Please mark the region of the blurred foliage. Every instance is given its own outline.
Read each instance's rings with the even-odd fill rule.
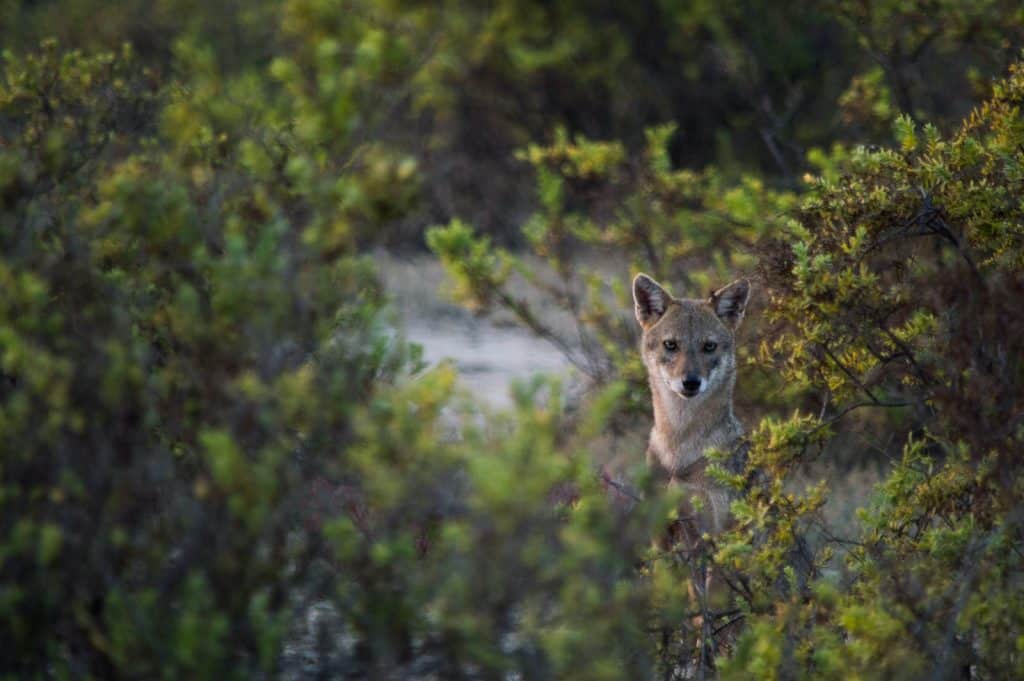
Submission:
[[[983,96],[991,78],[1004,72],[1024,45],[1024,14],[1016,1],[830,0],[798,5],[782,2],[698,3],[669,0],[635,4],[570,0],[431,3],[414,0],[264,0],[203,3],[187,0],[106,3],[95,0],[5,0],[0,6],[0,46],[23,53],[50,36],[69,48],[116,50],[129,41],[145,65],[164,75],[176,71],[175,48],[182,41],[205,48],[206,58],[230,77],[259,74],[275,59],[302,72],[308,96],[331,98],[343,90],[347,95],[318,110],[328,120],[342,115],[353,129],[320,129],[325,136],[342,133],[340,141],[387,146],[417,160],[421,181],[416,212],[392,215],[378,238],[393,246],[420,245],[423,226],[461,217],[504,243],[517,242],[520,219],[535,208],[529,192],[531,175],[512,153],[560,127],[592,139],[621,139],[634,152],[646,145],[642,130],[674,120],[679,129],[668,150],[676,166],[696,170],[713,163],[730,172],[755,172],[771,186],[798,187],[807,152],[839,140],[885,144],[891,122],[901,111],[948,131]],[[306,134],[329,122],[306,120]],[[393,181],[393,171],[379,170],[378,181]]]
[[[722,678],[1015,678],[1023,675],[1021,420],[1024,166],[1022,11],[1017,3],[853,2],[740,4],[345,1],[56,3],[9,0],[0,4],[0,583],[0,676],[15,678],[676,678],[692,670],[698,635],[712,628]],[[738,403],[750,429],[747,475],[712,469],[720,484],[735,487],[734,528],[690,551],[656,542],[680,502],[638,472],[632,486],[593,470],[591,455],[605,431],[631,427],[648,408],[626,282],[640,268],[694,296],[743,273],[761,282],[760,315],[747,322]],[[471,410],[449,366],[426,367],[396,332],[366,247],[414,242],[432,221],[427,240],[451,273],[459,300],[484,312],[503,310],[572,358],[587,388],[584,402],[543,380],[517,385],[509,414]],[[836,436],[851,420],[884,429],[887,475],[846,535],[825,522],[826,483],[801,484],[808,465],[834,456]],[[529,286],[572,321],[571,333],[551,324],[523,292]],[[721,593],[691,595],[685,582],[709,567],[724,579]],[[495,245],[515,239],[538,258]]]
[[[187,95],[163,85],[128,50],[89,57],[48,44],[34,56],[5,58],[0,104],[0,197],[3,299],[0,305],[0,427],[3,433],[1,517],[7,542],[2,551],[4,673],[85,676],[213,676],[224,670],[274,669],[294,584],[305,582],[312,547],[291,533],[332,450],[350,441],[355,400],[408,366],[409,351],[388,340],[375,311],[382,298],[368,263],[311,228],[335,214],[312,207],[282,179],[308,153],[297,146],[281,145],[278,169],[250,168],[245,148],[263,143],[262,130],[246,136],[247,117],[203,111],[187,139],[178,136]]]

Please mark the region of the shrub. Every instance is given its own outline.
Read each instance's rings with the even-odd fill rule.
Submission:
[[[225,126],[252,120],[207,99],[204,112],[136,62],[130,51],[91,57],[50,46],[34,56],[7,57],[0,96],[2,212],[0,278],[0,395],[3,456],[0,515],[5,538],[0,569],[4,673],[86,676],[209,676],[274,670],[300,585],[304,587],[317,550],[303,529],[310,491],[336,453],[353,440],[354,407],[408,366],[409,352],[386,333],[380,319],[381,293],[368,263],[310,226],[333,217],[279,180],[305,157],[296,144],[275,146],[277,165],[250,162],[262,150],[264,128],[248,138]]]

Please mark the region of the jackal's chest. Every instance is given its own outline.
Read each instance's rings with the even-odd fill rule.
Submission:
[[[722,432],[694,441],[671,442],[659,440],[657,429],[652,433],[648,456],[648,464],[660,469],[669,486],[682,490],[682,499],[679,518],[686,519],[699,536],[704,533],[719,534],[729,525],[731,496],[728,490],[719,485],[706,474],[709,461],[705,455],[711,449],[726,450],[736,444],[740,437],[740,432]],[[666,447],[659,451],[659,444]]]
[[[738,440],[740,433],[725,429],[705,434],[696,438],[677,438],[654,427],[651,434],[648,451],[648,463],[659,465],[669,477],[681,477],[705,456],[708,451],[718,449],[726,449]]]

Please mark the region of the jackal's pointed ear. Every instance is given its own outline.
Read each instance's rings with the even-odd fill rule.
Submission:
[[[718,290],[712,294],[709,302],[718,317],[730,328],[734,330],[738,327],[743,318],[748,302],[750,290],[749,280],[739,279]]]
[[[633,293],[636,318],[642,327],[647,328],[659,320],[665,312],[672,297],[655,281],[645,274],[641,273],[634,278],[633,285]]]

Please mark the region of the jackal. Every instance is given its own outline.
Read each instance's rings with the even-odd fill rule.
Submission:
[[[692,509],[689,531],[697,533],[689,542],[694,542],[705,532],[716,534],[726,529],[729,515],[729,495],[705,477],[708,449],[733,450],[743,435],[742,427],[733,412],[733,390],[736,376],[735,333],[744,315],[750,292],[749,281],[740,279],[711,294],[707,299],[675,299],[660,285],[646,274],[638,274],[632,282],[636,317],[642,329],[641,353],[647,371],[653,400],[654,422],[647,451],[648,464],[668,479],[669,484],[682,486],[685,499],[698,498],[700,509]]]
[[[691,515],[690,529],[699,538],[703,533],[718,534],[727,526],[730,499],[724,490],[707,479],[705,472],[708,462],[705,453],[712,449],[734,451],[744,431],[732,411],[732,390],[736,380],[735,332],[743,318],[751,289],[749,281],[738,280],[703,299],[674,298],[646,274],[638,274],[633,281],[633,298],[636,305],[636,316],[642,330],[641,350],[654,408],[654,424],[647,447],[647,464],[668,478],[670,484],[684,486],[684,499],[698,498],[701,508]]]
[[[642,329],[641,351],[652,394],[654,420],[647,451],[647,464],[667,478],[669,485],[681,487],[683,500],[678,519],[670,525],[659,543],[666,549],[681,549],[690,556],[688,590],[700,613],[691,619],[698,638],[695,657],[684,671],[686,677],[703,678],[705,671],[714,669],[714,660],[721,641],[716,641],[716,632],[731,629],[729,624],[718,625],[722,613],[712,606],[713,576],[703,552],[699,551],[704,534],[715,535],[728,528],[731,494],[706,476],[706,452],[713,448],[732,452],[725,466],[737,473],[741,467],[743,429],[733,412],[733,392],[736,371],[735,333],[744,315],[750,292],[749,282],[741,279],[711,294],[708,299],[676,299],[646,274],[638,274],[632,283],[636,317]]]

